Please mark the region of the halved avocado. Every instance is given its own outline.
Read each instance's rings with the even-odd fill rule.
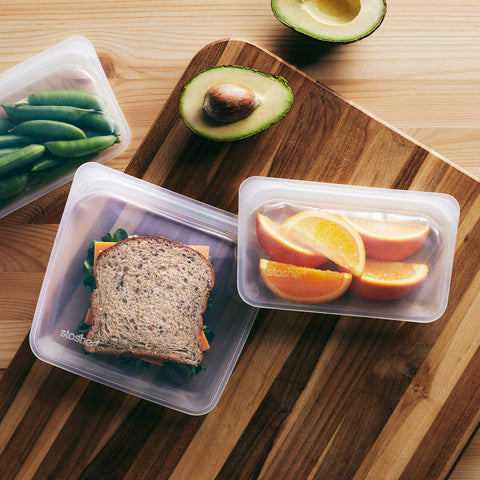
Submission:
[[[344,43],[356,41],[370,34],[380,26],[386,13],[386,5],[385,0],[271,0],[271,7],[274,14],[281,22],[299,32],[311,37],[328,42],[337,42]]]
[[[236,140],[250,136],[267,128],[285,116],[290,109],[294,98],[292,90],[285,79],[278,76],[242,66],[232,65],[214,67],[203,71],[190,80],[184,87],[180,95],[179,106],[180,113],[187,126],[196,133],[207,138],[218,141],[229,141]]]

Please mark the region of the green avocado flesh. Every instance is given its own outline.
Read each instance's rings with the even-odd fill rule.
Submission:
[[[180,95],[179,108],[180,113],[187,126],[196,133],[207,138],[218,141],[231,141],[247,137],[265,129],[285,116],[290,109],[293,102],[293,93],[286,80],[280,77],[246,67],[229,65],[215,67],[205,70],[194,77],[185,85]],[[244,119],[229,123],[220,123],[210,118],[203,109],[204,99],[207,91],[212,87],[223,83],[234,84],[249,88],[259,97],[260,103],[252,113]]]
[[[271,0],[271,7],[274,14],[282,23],[301,33],[317,39],[329,42],[352,42],[371,34],[382,22],[386,12],[386,5],[385,0]]]

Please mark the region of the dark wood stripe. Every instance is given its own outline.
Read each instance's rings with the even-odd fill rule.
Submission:
[[[447,315],[453,312],[458,304],[462,299],[466,292],[466,288],[475,276],[480,264],[480,216],[469,230],[468,234],[457,242],[457,247],[454,258],[452,278],[450,286],[448,310]]]
[[[116,416],[123,407],[124,409],[129,396],[120,392],[94,382],[89,382],[80,398],[69,399],[68,407],[74,407],[71,414],[47,453],[37,471],[37,478],[77,478],[89,462],[98,445],[102,442]],[[133,403],[134,406],[140,400],[136,399]],[[128,402],[126,408],[133,408]]]
[[[137,457],[144,445],[148,441],[154,427],[157,422],[163,422],[163,417],[168,414],[165,409],[151,404],[148,402],[139,402],[133,409],[131,413],[100,452],[84,469],[79,478],[90,479],[105,477],[108,478],[121,478],[126,473]],[[114,461],[119,457],[122,458],[122,463]],[[159,455],[161,455],[161,449],[159,449]]]
[[[233,478],[244,479],[257,477],[266,458],[272,450],[275,439],[304,389],[336,323],[336,317],[312,316],[301,338],[283,366],[280,373],[275,380],[240,439],[219,473],[217,479],[228,479]],[[281,317],[276,319],[281,322]]]
[[[312,473],[313,466],[327,450],[328,455],[321,467],[321,478],[352,478],[364,459],[365,453],[374,442],[422,363],[429,350],[427,343],[423,348],[412,348],[412,342],[418,334],[419,326],[410,324],[403,325],[350,318],[345,319],[341,334],[334,330],[333,317],[314,316],[250,423],[222,469],[218,478],[227,478],[234,474],[242,478],[256,478],[261,470],[265,478],[305,478]],[[326,360],[333,370],[324,374],[328,376],[322,390],[316,391],[305,389],[314,367],[329,341],[348,344],[341,358]],[[297,420],[303,427],[297,430],[290,425],[289,440],[286,445],[276,445],[300,395],[308,395],[312,410],[305,410],[302,417]],[[267,471],[262,470],[266,458],[273,463]],[[327,458],[343,458],[342,463],[330,462]],[[359,350],[368,351],[368,356],[357,357]],[[423,332],[433,342],[432,332]],[[357,446],[358,438],[362,438],[362,449]],[[292,459],[289,452],[293,450],[297,453]],[[281,315],[277,315],[277,321],[281,321]]]
[[[122,478],[131,467],[135,470],[135,478],[169,478],[164,472],[173,470],[182,453],[181,444],[186,448],[202,422],[203,417],[192,417],[131,396],[91,381],[82,396],[78,401],[70,417],[45,457],[37,472],[38,478]],[[161,477],[151,476],[151,469],[159,472]],[[115,426],[122,411],[124,417],[119,425]],[[98,444],[104,447],[97,453]],[[152,458],[152,448],[157,454]]]
[[[434,480],[445,477],[468,440],[474,431],[474,426],[480,419],[480,413],[478,407],[480,403],[480,353],[477,351],[461,375],[454,389],[442,407],[434,422],[424,436],[421,442],[400,476],[398,480],[409,480],[413,478],[425,480]],[[476,420],[472,426],[472,418]],[[435,449],[430,448],[433,443]]]
[[[77,377],[57,368],[51,367],[51,371],[41,387],[34,400],[29,407],[14,433],[3,450],[0,455],[0,468],[5,478],[13,478],[19,470],[36,442],[37,442],[52,413],[57,407],[63,396],[73,382]]]
[[[408,190],[410,186],[426,158],[429,152],[420,147],[417,147],[405,162],[402,167],[401,171],[394,182],[392,186],[393,188],[397,189]]]
[[[135,479],[145,479],[143,480],[169,478],[176,466],[180,461],[195,435],[205,420],[206,416],[193,417],[177,412],[165,409],[161,418],[161,423],[156,421],[147,443],[145,443],[129,469],[128,474],[130,478]],[[208,444],[204,446],[208,450]]]
[[[5,416],[27,376],[35,361],[35,357],[29,347],[29,335],[27,335],[12,360],[11,365],[19,366],[15,368],[7,368],[0,382],[0,422]]]

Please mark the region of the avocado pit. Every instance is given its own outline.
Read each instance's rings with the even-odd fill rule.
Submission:
[[[233,123],[248,117],[257,108],[260,103],[260,98],[250,88],[235,84],[229,83],[219,83],[209,88],[204,96],[203,108],[209,117],[218,122],[223,123]]]

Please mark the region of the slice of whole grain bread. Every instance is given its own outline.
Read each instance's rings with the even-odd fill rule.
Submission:
[[[85,348],[88,352],[138,357],[156,361],[163,360],[195,365],[201,363],[203,356],[199,342],[199,336],[203,327],[202,316],[215,281],[214,272],[210,262],[199,252],[183,244],[158,237],[130,237],[106,249],[97,257],[94,272],[97,287],[92,293],[91,303],[93,324],[88,334]]]

